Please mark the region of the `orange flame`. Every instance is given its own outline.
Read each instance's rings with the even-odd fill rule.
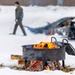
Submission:
[[[36,44],[32,47],[35,49],[46,49],[44,48],[50,49],[57,48],[57,45],[55,43],[49,42],[41,42],[40,44]]]
[[[51,70],[49,66],[45,66],[46,71],[47,70]]]

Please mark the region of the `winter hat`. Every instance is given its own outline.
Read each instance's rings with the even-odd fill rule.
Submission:
[[[19,2],[17,1],[14,3],[19,5]]]

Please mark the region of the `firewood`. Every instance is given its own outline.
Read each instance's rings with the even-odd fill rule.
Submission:
[[[25,70],[30,71],[42,71],[43,70],[43,66],[42,61],[34,61],[32,60],[29,64],[25,64]]]
[[[24,59],[19,59],[18,61],[18,65],[24,65],[25,63]]]
[[[24,58],[20,55],[11,55],[11,59],[13,60],[17,60],[22,59]]]
[[[30,71],[35,71],[37,68],[42,62],[43,61],[37,61],[31,66]]]

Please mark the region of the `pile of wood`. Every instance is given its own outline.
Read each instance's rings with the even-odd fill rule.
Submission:
[[[31,64],[25,68],[27,69],[25,70],[32,71],[36,71],[49,70],[57,70],[55,69],[60,70],[63,68],[59,62],[55,61],[47,61],[44,65],[42,61],[34,61],[36,62],[30,61],[34,63],[32,64]]]
[[[25,63],[23,57],[20,55],[11,55],[11,59],[14,60],[18,60],[18,65],[24,65]]]
[[[43,69],[43,65],[42,61],[29,61],[31,62],[26,62],[24,68],[26,69],[24,70],[31,71],[42,71]]]
[[[37,61],[31,60],[33,61],[28,61],[24,60],[22,56],[20,55],[11,55],[11,59],[14,60],[18,60],[18,65],[23,65],[23,69],[27,71],[36,71],[49,70],[57,70],[55,69],[59,70],[63,69],[63,68],[59,62],[60,61],[54,61],[56,60],[52,61],[47,61],[44,65],[42,61]]]

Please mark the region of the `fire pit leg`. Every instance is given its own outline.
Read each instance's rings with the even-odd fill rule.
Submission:
[[[43,71],[45,68],[46,65],[47,67],[47,62],[45,60],[41,62],[43,62]]]
[[[26,71],[29,66],[30,64],[30,61],[26,60],[25,59],[25,63],[24,67]]]
[[[66,61],[62,60],[62,66],[65,67],[65,62]]]
[[[44,71],[45,61],[42,61],[43,65],[43,69]]]

